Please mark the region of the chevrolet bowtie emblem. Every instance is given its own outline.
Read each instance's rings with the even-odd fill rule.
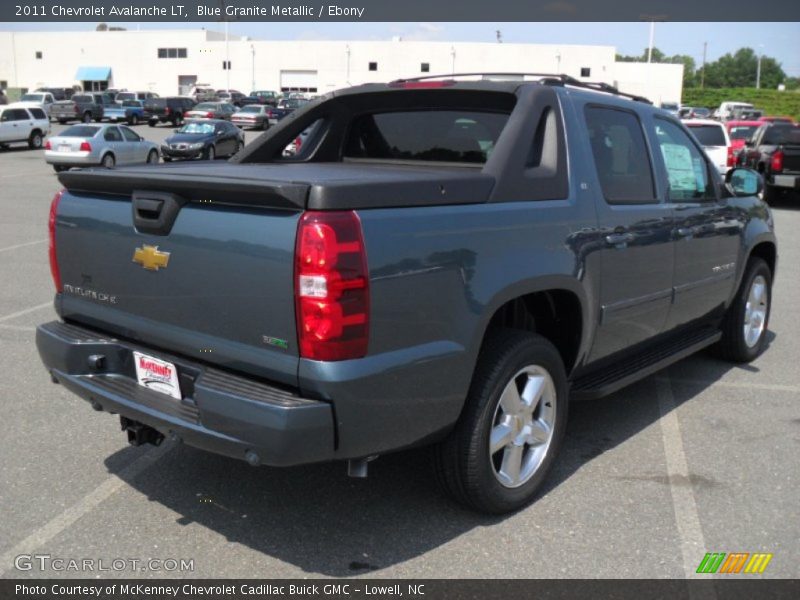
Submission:
[[[169,261],[170,253],[159,251],[157,246],[152,246],[144,244],[141,248],[136,248],[133,257],[133,262],[140,264],[144,269],[148,270],[157,271],[161,268],[166,268]]]

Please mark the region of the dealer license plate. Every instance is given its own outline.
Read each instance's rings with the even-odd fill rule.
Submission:
[[[133,351],[138,384],[150,389],[163,393],[177,399],[182,399],[178,378],[177,370],[174,364],[159,359],[136,351]]]

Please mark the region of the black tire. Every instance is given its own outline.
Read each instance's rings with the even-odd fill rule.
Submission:
[[[58,123],[62,125],[66,124],[68,122],[64,119],[58,119]]]
[[[105,154],[101,160],[101,166],[108,168],[113,168],[115,165],[115,158],[113,154],[109,152],[109,153]]]
[[[204,154],[203,156],[205,160],[214,160],[216,159],[216,155],[215,146],[211,145],[204,150]]]
[[[149,127],[155,127],[157,124],[157,120],[149,120],[148,123]]]
[[[134,126],[138,125],[138,115],[134,114],[132,114],[128,121],[129,125]]]
[[[67,170],[68,167],[63,165],[53,165],[54,171],[57,173],[63,172],[63,171]]]
[[[516,330],[498,329],[488,333],[480,354],[463,411],[453,431],[434,450],[434,463],[438,479],[447,493],[457,501],[477,511],[490,514],[500,514],[518,510],[533,501],[539,488],[551,467],[563,441],[567,418],[568,389],[565,369],[558,351],[548,340],[540,336]],[[532,414],[536,415],[537,411],[548,411],[551,416],[549,446],[529,446],[525,442],[520,451],[526,457],[537,448],[543,454],[525,479],[521,479],[515,488],[502,483],[500,473],[507,451],[518,445],[516,441],[510,442],[494,453],[490,450],[491,431],[499,426],[501,397],[507,386],[515,385],[526,374],[520,370],[535,367],[550,375],[549,390],[537,404]],[[516,423],[516,440],[522,435]]]
[[[744,363],[752,361],[760,355],[765,349],[771,306],[772,292],[772,273],[767,263],[759,257],[750,257],[739,289],[723,320],[722,327],[722,337],[716,346],[720,357],[731,362]],[[765,316],[760,320],[757,313],[753,316],[764,323],[756,340],[748,339],[745,321],[748,314],[748,303],[751,299],[751,293],[754,283],[758,278],[762,278],[765,289]],[[750,302],[750,315],[759,304]]]
[[[172,160],[172,158],[170,157],[165,156],[162,158],[165,163],[173,161]]]
[[[153,149],[148,153],[147,158],[146,160],[147,164],[157,164],[159,161],[159,154],[157,150]]]
[[[28,139],[28,145],[30,149],[38,150],[42,148],[42,135],[39,130],[35,130],[31,132],[31,133]]]
[[[91,113],[87,112],[83,114],[82,118],[82,122],[85,123],[90,123],[92,119]]]

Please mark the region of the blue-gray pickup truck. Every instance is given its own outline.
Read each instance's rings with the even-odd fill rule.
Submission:
[[[51,202],[50,257],[59,320],[39,326],[36,345],[51,378],[104,412],[120,415],[131,444],[160,443],[164,437],[255,464],[282,466],[337,460],[347,461],[350,475],[363,476],[374,456],[429,444],[440,481],[454,498],[478,511],[503,514],[531,502],[563,444],[569,399],[597,399],[712,344],[722,358],[750,362],[765,349],[777,250],[770,208],[758,198],[764,183],[756,171],[734,168],[722,178],[691,134],[672,115],[606,85],[581,83],[565,76],[540,76],[511,82],[449,76],[364,85],[330,93],[293,112],[229,161],[64,171],[57,176],[65,188]],[[300,151],[288,157],[283,152],[304,131]]]

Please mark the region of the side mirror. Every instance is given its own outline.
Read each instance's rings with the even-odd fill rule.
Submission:
[[[745,146],[748,147],[753,147],[753,145],[754,145],[752,140],[746,140],[745,142]]]
[[[762,192],[764,188],[764,181],[762,175],[756,171],[746,168],[733,168],[728,171],[725,176],[725,182],[727,187],[731,194],[737,197],[756,196]]]

